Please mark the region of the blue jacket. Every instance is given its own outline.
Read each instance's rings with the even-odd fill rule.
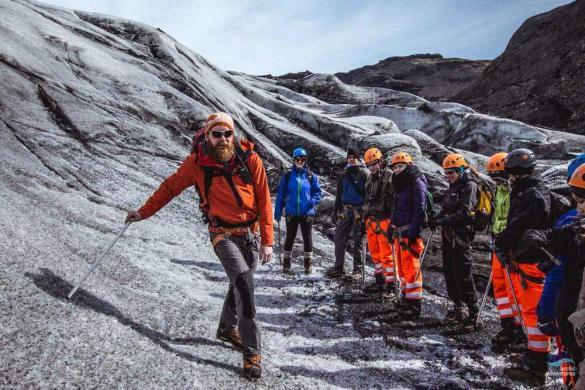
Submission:
[[[274,216],[275,220],[279,221],[282,215],[283,207],[287,216],[305,216],[314,215],[315,211],[314,207],[320,202],[321,196],[321,191],[318,178],[315,173],[311,173],[312,177],[311,183],[309,180],[309,176],[307,168],[298,169],[295,165],[288,174],[283,175],[279,183]],[[289,176],[288,182],[285,182],[287,175]]]
[[[363,165],[357,165],[353,166],[348,166],[338,183],[335,206],[335,211],[338,212],[343,204],[359,207],[364,205],[365,187],[368,173]]]
[[[393,184],[396,191],[396,199],[393,212],[391,218],[392,224],[399,227],[406,225],[410,226],[406,235],[409,239],[415,239],[419,237],[425,217],[427,185],[426,177],[422,174],[416,166],[411,165],[398,175],[394,175]]]
[[[564,265],[557,265],[546,274],[542,294],[537,309],[537,316],[540,322],[549,321],[556,318],[556,297],[563,283],[564,273]],[[567,225],[574,222],[574,217],[577,215],[576,208],[560,216],[554,226],[555,228]],[[557,255],[557,259],[561,261],[564,264],[567,258],[567,255]]]

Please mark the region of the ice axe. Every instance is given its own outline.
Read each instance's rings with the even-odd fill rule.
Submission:
[[[475,325],[476,327],[480,324],[481,320],[481,315],[483,311],[484,307],[490,287],[490,286],[492,282],[493,274],[493,270],[490,274],[487,284],[480,306],[479,311],[477,315]]]
[[[83,283],[89,275],[105,257],[109,252],[114,245],[119,239],[130,225],[130,223],[126,223],[124,227],[120,232],[102,255],[95,261],[91,267],[85,274],[77,284],[71,291],[68,295],[68,299],[71,299],[72,297]]]

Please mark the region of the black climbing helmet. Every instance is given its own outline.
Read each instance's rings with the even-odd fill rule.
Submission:
[[[534,154],[531,150],[527,149],[516,149],[507,154],[504,164],[505,172],[509,174],[515,174],[519,175],[524,174],[529,174],[533,172],[536,166],[536,160]]]

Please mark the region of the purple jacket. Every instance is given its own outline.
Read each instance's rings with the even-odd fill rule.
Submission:
[[[404,236],[413,239],[420,237],[420,233],[422,229],[425,216],[426,204],[427,182],[426,178],[415,165],[409,165],[405,170],[398,175],[394,175],[393,182],[396,192],[396,199],[391,219],[393,225],[398,226],[411,225]]]

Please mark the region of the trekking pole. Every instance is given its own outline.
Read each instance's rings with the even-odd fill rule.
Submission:
[[[367,245],[366,236],[364,235],[362,239],[362,289],[365,288],[365,269],[366,255],[366,251]]]
[[[281,230],[280,221],[277,222],[278,234],[278,249],[280,261],[281,266],[283,266],[282,246],[281,237]]]
[[[490,274],[487,284],[480,306],[479,311],[477,315],[475,324],[476,326],[477,327],[481,321],[480,320],[487,297],[488,293],[492,280],[493,274],[493,270]]]
[[[416,281],[418,278],[422,270],[422,265],[426,255],[427,251],[428,248],[434,234],[434,230],[430,230],[430,233],[426,243],[421,257],[420,258],[419,269],[416,276],[414,280]]]
[[[71,291],[68,295],[68,299],[71,299],[76,292],[89,275],[105,257],[109,252],[114,245],[119,239],[130,225],[129,221],[125,225],[121,232],[120,232],[102,255],[94,263],[91,267],[81,279],[78,283]]]
[[[526,337],[528,337],[528,334],[527,329],[518,304],[515,291],[514,286],[512,283],[511,276],[510,278],[509,272],[506,266],[504,266],[504,269],[507,280],[510,286],[514,303],[515,306],[519,315],[522,328],[523,331]]]
[[[394,286],[396,298],[399,301],[401,298],[401,285],[400,287],[401,282],[398,270],[396,252],[395,253],[396,248],[400,248],[400,242],[397,246],[395,242],[396,238],[394,234],[393,241],[394,245],[393,246],[393,264],[395,280],[395,286]],[[401,240],[401,234],[402,233],[398,232],[399,237]]]

